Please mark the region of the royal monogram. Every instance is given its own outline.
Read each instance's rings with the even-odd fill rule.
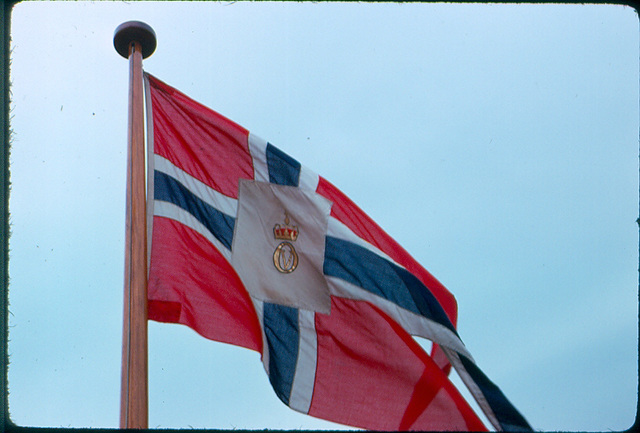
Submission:
[[[285,216],[284,225],[276,224],[273,230],[275,240],[285,240],[276,247],[273,256],[273,261],[275,266],[278,271],[285,274],[291,273],[298,267],[298,255],[292,243],[296,241],[298,237],[299,231],[297,226],[290,226],[290,220],[286,211]]]

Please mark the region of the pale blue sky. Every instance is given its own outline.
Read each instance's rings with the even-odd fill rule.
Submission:
[[[145,70],[273,143],[341,188],[453,293],[459,303],[459,333],[481,368],[494,380],[537,430],[621,430],[633,424],[637,402],[638,235],[639,25],[634,9],[611,5],[524,5],[243,3],[27,2],[16,5],[12,26],[13,138],[11,177],[10,336],[9,401],[12,420],[25,426],[117,427],[119,416],[128,66],[112,47],[113,30],[122,22],[135,19],[149,23],[158,35],[158,49],[144,64]],[[245,428],[336,428],[332,425],[285,408],[272,392],[257,353],[206,340],[186,327],[150,322],[150,427]]]

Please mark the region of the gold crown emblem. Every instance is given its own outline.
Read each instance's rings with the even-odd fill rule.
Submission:
[[[296,241],[299,233],[297,226],[289,226],[290,221],[287,213],[285,212],[284,226],[277,224],[275,225],[273,230],[275,239],[279,239],[292,241]]]

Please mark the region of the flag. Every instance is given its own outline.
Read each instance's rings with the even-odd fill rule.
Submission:
[[[268,378],[278,398],[294,410],[334,422],[374,430],[486,430],[485,426],[447,377],[452,364],[495,429],[530,430],[528,423],[475,363],[456,331],[457,309],[453,295],[335,186],[268,142],[221,115],[195,101],[151,75],[145,73],[149,127],[148,227],[150,232],[148,300],[149,320],[184,324],[208,339],[241,346],[259,352]],[[427,338],[434,344],[428,354],[412,336]]]

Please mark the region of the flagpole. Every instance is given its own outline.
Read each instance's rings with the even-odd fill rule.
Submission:
[[[119,25],[114,34],[114,47],[118,53],[129,60],[128,150],[127,167],[125,241],[124,304],[121,391],[120,428],[131,428],[144,429],[148,428],[148,390],[147,377],[148,373],[147,350],[147,246],[146,219],[144,130],[143,96],[143,78],[142,59],[151,55],[156,47],[155,33],[151,27],[144,23],[136,21],[130,21]]]

